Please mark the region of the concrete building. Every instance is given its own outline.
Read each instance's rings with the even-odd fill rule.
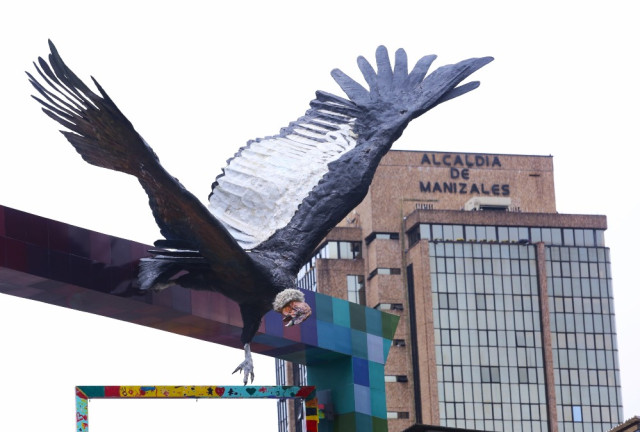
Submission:
[[[552,157],[484,154],[390,151],[380,164],[366,199],[332,231],[299,276],[299,286],[400,315],[400,321],[385,369],[389,431],[401,431],[418,424],[491,431],[606,431],[623,422],[609,253],[604,241],[606,216],[558,214],[556,210]]]

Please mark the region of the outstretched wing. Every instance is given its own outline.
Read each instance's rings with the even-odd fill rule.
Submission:
[[[243,248],[252,249],[266,240],[290,221],[301,203],[327,172],[329,164],[356,146],[358,136],[353,132],[359,109],[350,101],[319,91],[316,99],[311,102],[311,109],[302,117],[291,123],[276,136],[251,141],[231,159],[221,175],[217,177],[209,197],[209,211],[222,222]]]
[[[41,103],[46,114],[64,126],[66,130],[61,131],[86,162],[94,165],[123,172],[137,177],[147,194],[153,214],[163,236],[173,244],[199,251],[214,267],[224,270],[223,274],[237,278],[250,272],[253,264],[246,253],[229,233],[201,203],[161,166],[155,154],[96,81],[93,80],[101,95],[96,94],[86,85],[65,65],[53,44],[49,41],[51,53],[47,62],[40,57],[35,66],[42,83],[27,71],[31,83],[42,97],[33,97]]]
[[[439,68],[425,78],[435,56],[426,56],[419,60],[413,70],[409,73],[405,51],[398,49],[393,70],[385,47],[379,47],[376,53],[378,72],[361,56],[358,64],[370,89],[366,89],[340,71],[335,69],[331,74],[348,96],[349,100],[319,91],[306,114],[285,128],[276,136],[250,142],[235,155],[213,185],[208,208],[227,228],[244,248],[262,252],[278,251],[293,272],[304,263],[322,238],[364,198],[378,163],[410,121],[438,104],[473,90],[480,84],[473,82],[457,86],[470,75],[493,59],[489,57],[468,60]]]

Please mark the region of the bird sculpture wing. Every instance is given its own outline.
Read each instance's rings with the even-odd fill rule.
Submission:
[[[369,91],[339,70],[333,70],[332,75],[349,99],[318,91],[306,114],[282,129],[278,135],[251,141],[234,156],[213,185],[208,208],[232,234],[243,248],[268,253],[275,251],[284,258],[281,263],[294,272],[308,260],[322,238],[364,198],[378,163],[410,121],[437,105],[475,89],[480,83],[475,82],[459,85],[468,76],[491,61],[491,57],[473,58],[439,68],[426,77],[435,56],[422,57],[410,72],[405,52],[401,49],[396,52],[395,63],[392,69],[386,48],[380,46],[376,52],[377,72],[362,56],[357,61],[368,85]]]
[[[233,279],[235,283],[253,286],[257,275],[253,273],[253,262],[220,222],[209,212],[205,206],[162,167],[156,155],[94,78],[99,95],[95,93],[86,85],[65,65],[53,43],[49,42],[51,52],[47,61],[40,58],[35,66],[42,83],[31,74],[27,73],[31,82],[41,97],[33,97],[43,105],[43,111],[67,129],[61,131],[85,161],[94,165],[130,174],[137,177],[147,194],[152,212],[163,236],[172,244],[200,252],[221,278]]]
[[[369,91],[337,69],[331,73],[349,99],[319,91],[305,115],[283,128],[278,135],[250,141],[235,154],[213,184],[208,209],[162,168],[155,154],[94,79],[100,95],[94,94],[64,63],[50,41],[49,64],[40,57],[36,68],[46,87],[29,74],[30,80],[42,97],[37,99],[44,107],[44,112],[69,130],[61,131],[87,162],[136,176],[149,196],[150,206],[163,235],[171,244],[200,251],[213,267],[235,282],[256,286],[255,264],[245,251],[263,252],[293,275],[309,257],[322,238],[364,198],[378,163],[410,121],[438,104],[473,90],[479,83],[458,84],[493,59],[489,57],[471,59],[439,68],[426,76],[435,56],[422,57],[410,72],[405,51],[397,50],[393,69],[386,48],[380,46],[376,53],[377,72],[363,56],[358,59],[358,64],[368,85]]]

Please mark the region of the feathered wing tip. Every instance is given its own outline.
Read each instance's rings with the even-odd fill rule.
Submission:
[[[408,62],[406,52],[402,49],[396,50],[394,67],[392,68],[386,47],[380,45],[376,52],[377,72],[369,62],[362,55],[358,59],[358,66],[369,88],[369,91],[339,69],[334,69],[331,74],[334,79],[351,100],[358,106],[368,107],[382,101],[396,101],[415,102],[411,108],[420,114],[439,103],[461,95],[476,88],[480,83],[471,83],[456,87],[461,82],[473,73],[493,60],[493,57],[472,58],[450,65],[442,66],[427,76],[429,69],[437,56],[433,55],[424,56],[420,59],[412,70],[408,73]]]
[[[95,93],[65,64],[54,44],[49,40],[50,53],[46,62],[41,56],[34,64],[39,80],[27,71],[29,81],[40,95],[32,97],[42,105],[43,112],[68,130],[61,131],[86,162],[100,167],[137,175],[143,162],[150,164],[157,164],[157,157],[135,130],[132,124],[117,107],[95,79],[91,78],[101,95]]]

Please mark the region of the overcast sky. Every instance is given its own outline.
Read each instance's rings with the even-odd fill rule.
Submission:
[[[133,178],[85,164],[29,97],[32,92],[24,74],[38,56],[48,54],[47,39],[52,38],[69,66],[83,79],[93,74],[160,157],[163,166],[204,202],[224,162],[249,139],[271,135],[302,114],[318,89],[342,94],[328,74],[335,66],[359,79],[356,57],[361,54],[372,60],[377,45],[406,49],[411,64],[425,54],[438,54],[435,67],[471,57],[492,55],[496,60],[472,76],[483,83],[476,91],[436,108],[411,124],[394,149],[545,155],[553,155],[558,212],[608,215],[606,242],[611,252],[625,418],[640,414],[640,352],[637,335],[638,285],[635,272],[640,256],[634,235],[639,214],[637,156],[640,87],[638,83],[640,30],[635,2],[548,1],[336,2],[165,2],[14,1],[0,8],[0,110],[3,136],[0,142],[0,204],[90,229],[146,243],[160,238],[141,188]],[[240,378],[229,374],[242,358],[243,353],[153,330],[0,294],[0,384],[0,431],[22,424],[31,430],[72,430],[74,419],[74,385],[240,384]],[[148,425],[152,415],[169,431],[173,424],[189,430],[217,430],[210,422],[227,422],[242,431],[251,418],[266,430],[275,430],[275,402],[266,402],[248,412],[245,403],[222,404],[186,401],[177,412],[154,405],[125,431]],[[128,410],[142,410],[140,401],[129,401],[127,407],[108,405],[114,401],[91,401],[92,431],[115,430],[108,417],[122,420]],[[271,358],[256,364],[257,383],[275,384]]]

